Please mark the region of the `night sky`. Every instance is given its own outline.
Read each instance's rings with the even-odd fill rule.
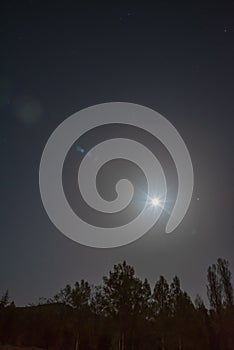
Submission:
[[[141,5],[127,2],[123,5],[75,1],[53,2],[7,0],[0,4],[0,114],[1,118],[0,137],[1,170],[0,175],[1,190],[0,241],[0,296],[7,289],[18,306],[37,301],[39,297],[50,297],[67,284],[84,278],[91,283],[99,284],[103,275],[107,274],[114,264],[125,260],[134,267],[138,276],[147,277],[152,286],[161,274],[170,281],[176,273],[181,279],[182,287],[193,297],[199,292],[206,299],[206,268],[219,257],[227,258],[234,273],[233,188],[233,159],[234,139],[233,135],[234,95],[234,3],[230,1],[203,2],[195,1],[158,1],[153,5],[142,1]],[[41,201],[38,180],[39,166],[42,152],[49,137],[56,127],[69,116],[82,109],[96,104],[114,101],[131,102],[152,108],[163,115],[176,127],[188,147],[194,167],[194,193],[188,212],[173,234],[166,235],[160,226],[154,228],[140,239],[123,247],[111,249],[97,249],[83,246],[70,240],[57,230],[48,218]],[[95,141],[105,134],[105,130],[101,130]],[[78,152],[77,157],[83,156]]]

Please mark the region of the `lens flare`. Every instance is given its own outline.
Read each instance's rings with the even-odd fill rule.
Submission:
[[[156,198],[152,198],[151,203],[152,206],[155,207],[161,206],[161,203],[159,198],[155,197]]]
[[[151,229],[156,223],[163,211],[167,211],[166,205],[167,197],[167,185],[164,169],[154,153],[143,144],[127,137],[117,137],[99,142],[91,149],[94,162],[91,162],[89,156],[82,147],[78,145],[78,152],[85,153],[77,173],[77,180],[80,192],[87,205],[94,210],[105,214],[112,213],[118,213],[127,208],[133,196],[134,189],[130,181],[123,178],[116,183],[117,198],[108,202],[98,192],[96,180],[100,168],[108,162],[114,159],[124,159],[136,164],[144,173],[148,183],[148,190],[144,197],[146,201],[145,205],[139,215],[125,225],[108,228],[93,225],[83,220],[71,208],[64,193],[62,177],[64,162],[67,154],[74,143],[79,142],[79,138],[87,132],[97,127],[112,124],[128,125],[142,129],[160,141],[169,153],[175,163],[178,179],[178,190],[174,205],[168,214],[168,219],[165,229],[166,234],[174,231],[181,222],[187,211],[192,197],[193,187],[193,167],[187,147],[175,127],[164,117],[155,111],[144,106],[123,102],[110,102],[88,107],[74,114],[62,122],[54,131],[45,145],[40,163],[39,182],[41,197],[47,214],[56,227],[69,238],[83,245],[99,248],[112,248],[122,246],[130,243],[141,237]]]

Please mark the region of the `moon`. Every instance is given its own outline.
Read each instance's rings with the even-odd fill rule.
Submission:
[[[161,206],[161,202],[160,202],[159,198],[155,197],[156,198],[152,198],[151,203],[152,206],[155,207]]]

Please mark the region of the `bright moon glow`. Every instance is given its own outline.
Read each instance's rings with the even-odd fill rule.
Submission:
[[[153,198],[151,201],[152,206],[157,207],[161,205],[159,204],[161,204],[159,199],[157,198]]]

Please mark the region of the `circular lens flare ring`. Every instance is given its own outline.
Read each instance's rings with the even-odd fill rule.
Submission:
[[[63,188],[62,177],[62,171],[65,158],[71,147],[86,132],[96,127],[108,124],[126,124],[140,128],[148,132],[162,143],[170,154],[175,164],[178,176],[178,191],[174,206],[170,212],[165,230],[166,234],[174,231],[186,214],[192,197],[194,179],[192,162],[186,145],[175,127],[164,117],[155,111],[143,106],[124,102],[110,102],[85,108],[66,119],[56,128],[45,145],[41,159],[39,173],[39,182],[41,198],[46,211],[53,224],[70,239],[84,245],[99,248],[109,248],[122,246],[132,242],[141,237],[153,227],[163,210],[167,211],[166,202],[167,185],[163,169],[155,155],[148,150],[147,156],[143,156],[141,150],[146,148],[142,145],[138,153],[135,147],[133,152],[126,152],[126,146],[120,157],[133,161],[148,174],[147,178],[149,185],[148,199],[143,211],[133,220],[126,225],[109,229],[94,226],[84,221],[74,213],[66,199]],[[158,187],[160,191],[160,205],[155,207],[151,205],[152,198],[159,196],[153,189]],[[155,175],[160,174],[160,183],[155,183]],[[113,149],[108,147],[108,152],[112,153]],[[153,216],[151,210],[146,210],[150,208],[154,209]],[[82,189],[81,182],[79,188]]]

